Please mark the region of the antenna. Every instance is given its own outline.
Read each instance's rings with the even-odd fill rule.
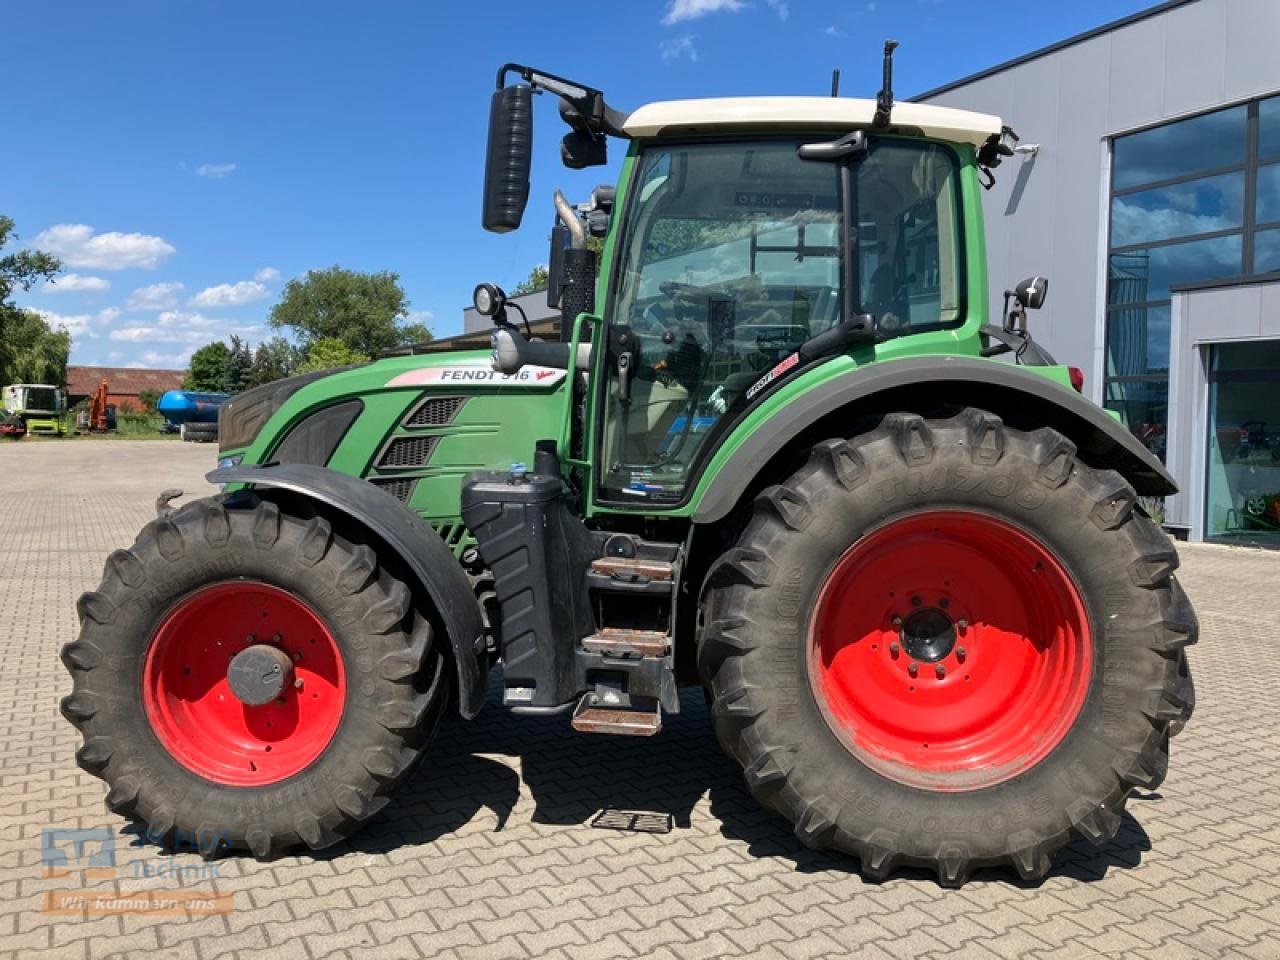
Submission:
[[[831,97],[835,98],[839,96],[840,70],[837,68],[832,71],[831,92]]]
[[[877,93],[876,104],[876,109],[873,120],[873,127],[885,127],[889,125],[891,112],[894,102],[892,86],[892,73],[893,69],[892,60],[894,51],[900,44],[895,40],[890,39],[885,41],[884,48],[882,89]]]

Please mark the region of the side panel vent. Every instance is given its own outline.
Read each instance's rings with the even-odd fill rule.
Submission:
[[[440,438],[436,436],[411,436],[407,437],[396,437],[386,446],[377,464],[381,469],[401,469],[422,467],[427,464]]]
[[[371,479],[370,482],[402,502],[406,503],[410,500],[417,482],[417,478],[395,478],[391,479]]]
[[[421,402],[404,421],[404,426],[412,428],[437,427],[451,424],[466,401],[466,397],[428,397]]]

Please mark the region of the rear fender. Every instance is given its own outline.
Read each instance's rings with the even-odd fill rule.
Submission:
[[[816,441],[833,435],[860,416],[899,411],[931,415],[966,405],[988,410],[1021,430],[1044,426],[1056,429],[1075,443],[1085,463],[1119,471],[1140,495],[1167,496],[1177,492],[1177,484],[1161,462],[1107,412],[1074,391],[1041,374],[993,360],[951,356],[928,356],[878,362],[821,382],[778,409],[769,419],[755,426],[722,462],[715,464],[716,475],[697,501],[693,514],[695,524],[713,523],[727,516],[774,459],[787,453],[798,437]],[[828,433],[815,439],[805,434],[824,430]]]
[[[397,500],[362,479],[314,465],[284,464],[269,466],[239,466],[216,470],[205,477],[215,484],[241,484],[286,491],[317,501],[361,524],[399,557],[405,567],[416,579],[418,589],[430,599],[447,632],[457,666],[460,712],[467,720],[478,714],[488,694],[484,627],[479,606],[468,579],[453,554],[438,535],[425,521]]]

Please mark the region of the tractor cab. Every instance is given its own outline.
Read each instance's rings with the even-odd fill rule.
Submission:
[[[488,283],[477,287],[476,309],[495,318],[494,367],[508,374],[532,363],[596,371],[589,436],[576,445],[596,453],[592,482],[597,503],[666,508],[687,501],[711,451],[767,395],[834,354],[848,353],[860,364],[906,352],[894,343],[909,337],[914,353],[975,355],[988,344],[979,170],[988,176],[1017,139],[995,116],[893,101],[887,54],[885,88],[877,99],[802,97],[726,98],[653,103],[624,115],[607,106],[600,92],[521,65],[504,65],[491,108],[483,225],[499,233],[519,226],[527,200],[533,93],[558,94],[569,128],[561,153],[571,167],[604,162],[608,136],[629,143],[618,191],[625,201],[572,205],[556,193],[548,303],[561,306],[563,344],[530,343],[506,317],[501,292]],[[587,235],[608,235],[607,270],[597,278],[597,259]],[[511,72],[525,83],[505,84]]]

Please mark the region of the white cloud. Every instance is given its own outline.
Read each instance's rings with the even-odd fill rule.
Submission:
[[[102,293],[108,291],[111,286],[110,282],[104,278],[69,273],[54,278],[44,283],[41,289],[46,293],[80,292],[93,293]]]
[[[685,21],[697,19],[710,14],[720,12],[738,12],[744,8],[743,0],[672,0],[661,22],[665,25],[673,25]]]
[[[210,317],[197,312],[177,311],[160,312],[153,324],[138,324],[112,329],[108,336],[111,341],[144,344],[163,344],[176,343],[197,345],[206,343],[213,339],[221,339],[233,333],[239,335],[252,343],[262,338],[264,332],[261,327],[249,324],[240,324],[218,317]]]
[[[267,291],[264,285],[256,281],[242,281],[232,284],[221,284],[204,289],[190,299],[189,305],[199,307],[218,307],[239,306],[259,300],[266,296]]]
[[[435,315],[433,311],[424,309],[425,310],[409,310],[406,317],[407,323],[421,323],[428,326],[434,319]]]
[[[98,335],[91,329],[92,317],[88,314],[65,315],[50,311],[37,308],[33,311],[40,315],[52,329],[65,329],[73,338],[82,337],[94,338]]]
[[[789,7],[787,3],[782,0],[765,0],[767,6],[777,14],[780,20],[785,21],[789,18]]]
[[[843,31],[838,27],[834,25],[830,25],[825,28],[824,33],[826,36],[833,37],[843,37]]]
[[[116,307],[108,307],[98,311],[95,317],[96,322],[102,325],[108,325],[113,322],[120,316],[122,311]]]
[[[189,363],[195,349],[193,346],[174,354],[165,354],[153,351],[149,351],[143,354],[141,360],[141,366],[148,368],[185,368]]]
[[[207,178],[214,179],[221,179],[226,177],[233,173],[237,167],[237,163],[204,163],[195,168],[196,175]]]
[[[665,61],[673,61],[686,56],[692,62],[697,62],[698,54],[693,34],[686,34],[678,37],[662,41],[659,45],[660,56]]]
[[[95,233],[94,228],[83,224],[57,224],[43,231],[34,238],[32,245],[37,249],[54,254],[68,266],[108,270],[135,268],[151,269],[175,252],[175,248],[161,237],[135,233]]]
[[[177,306],[178,296],[184,289],[184,285],[180,281],[154,284],[135,289],[130,295],[125,308],[131,311],[150,310],[163,310]]]
[[[280,279],[281,275],[279,270],[273,267],[264,267],[255,272],[253,279],[258,282],[263,284],[275,282]]]

